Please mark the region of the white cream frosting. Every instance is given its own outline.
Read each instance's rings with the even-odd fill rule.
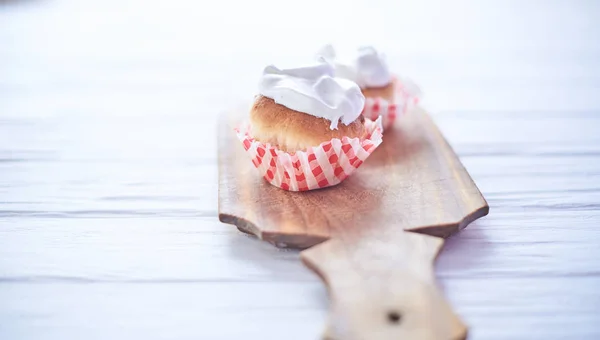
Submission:
[[[273,100],[277,103],[293,110],[309,114],[318,117],[331,120],[330,129],[336,129],[339,121],[347,125],[357,119],[363,110],[365,99],[359,87],[352,81],[334,76],[335,72],[333,65],[325,62],[320,62],[304,67],[280,69],[272,65],[266,67],[260,80],[259,87],[260,94]]]
[[[338,57],[335,50],[332,45],[326,45],[318,52],[317,56],[319,59],[323,58],[329,63],[333,64],[335,68],[335,76],[351,80],[357,83],[361,88],[378,87],[382,87],[390,84],[392,80],[392,76],[390,72],[384,55],[371,46],[359,47],[353,56],[345,60]]]

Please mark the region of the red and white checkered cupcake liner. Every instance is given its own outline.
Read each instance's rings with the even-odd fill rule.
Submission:
[[[382,125],[384,130],[390,127],[398,116],[404,114],[419,102],[420,92],[419,88],[412,82],[408,80],[402,80],[395,78],[395,83],[396,91],[395,102],[391,102],[381,97],[369,97],[365,98],[365,106],[361,114],[367,119],[374,120],[381,116],[382,118]]]
[[[263,177],[271,184],[282,189],[292,191],[304,191],[323,188],[339,184],[351,174],[354,170],[360,166],[382,141],[382,132],[381,119],[375,121],[364,120],[368,131],[368,136],[364,139],[343,137],[342,139],[335,138],[317,146],[293,153],[287,153],[268,143],[262,143],[251,137],[251,127],[247,125],[236,129],[237,135],[246,150],[250,155],[253,163]]]

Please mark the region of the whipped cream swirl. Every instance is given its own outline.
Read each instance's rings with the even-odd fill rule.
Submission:
[[[339,121],[346,125],[350,124],[359,117],[364,106],[365,99],[359,87],[353,82],[349,80],[335,77],[335,69],[330,63],[320,62],[312,65],[302,67],[281,69],[271,65],[264,69],[259,85],[259,91],[261,95],[272,99],[277,103],[290,109],[330,120],[330,129],[336,129]]]
[[[357,83],[361,88],[378,87],[382,87],[390,84],[392,80],[392,76],[390,72],[384,55],[378,52],[375,48],[368,46],[358,48],[355,55],[351,58],[347,60],[341,59],[337,57],[336,52],[332,45],[325,45],[317,54],[317,58],[322,59],[334,65],[335,69],[335,76],[351,80]]]

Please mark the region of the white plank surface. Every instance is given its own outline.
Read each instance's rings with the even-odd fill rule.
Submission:
[[[437,263],[437,274],[449,299],[470,327],[471,339],[600,339],[600,129],[600,1],[435,1],[401,2],[360,1],[356,3],[309,1],[285,5],[278,1],[225,2],[81,1],[0,1],[0,339],[318,339],[326,316],[327,294],[318,279],[298,262],[298,252],[279,250],[241,234],[217,221],[216,117],[225,110],[251,99],[260,68],[269,62],[291,63],[307,58],[322,43],[373,42],[387,49],[392,68],[417,80],[426,93],[425,103],[490,203],[491,214],[449,240]]]

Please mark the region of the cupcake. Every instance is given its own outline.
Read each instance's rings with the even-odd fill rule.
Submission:
[[[381,122],[365,119],[361,114],[366,100],[357,84],[349,80],[335,77],[335,71],[333,65],[326,63],[316,63],[309,66],[285,69],[269,66],[264,69],[259,85],[259,91],[250,110],[249,123],[237,129],[238,136],[251,156],[253,163],[268,182],[285,190],[302,191],[322,188],[338,184],[358,168],[371,153],[381,142]]]
[[[398,115],[406,112],[410,106],[417,103],[419,92],[415,86],[407,81],[402,82],[390,72],[384,55],[371,46],[358,48],[352,57],[346,60],[339,58],[331,45],[326,45],[317,53],[318,58],[334,65],[336,77],[352,80],[359,85],[366,99],[362,115],[372,120],[381,116],[384,129],[390,127]]]

